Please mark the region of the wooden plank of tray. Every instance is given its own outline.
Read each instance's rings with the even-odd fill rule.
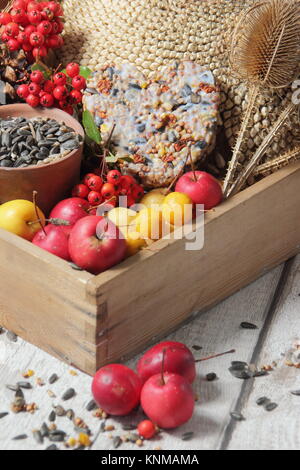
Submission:
[[[74,362],[83,369],[94,367],[95,359],[96,308],[86,301],[86,283],[92,276],[85,272],[73,271],[67,263],[20,238],[0,229],[0,271],[1,285],[0,308],[0,323],[32,343],[69,362]]]
[[[89,295],[97,299],[106,313],[102,319],[98,349],[97,365],[112,361],[138,351],[157,337],[169,332],[187,319],[191,314],[210,307],[255,279],[274,266],[300,251],[300,221],[299,217],[300,197],[299,187],[300,175],[300,163],[282,170],[251,187],[219,206],[213,213],[207,214],[205,226],[205,247],[199,251],[185,251],[185,240],[162,240],[153,245],[151,249],[100,275],[90,279],[87,284]]]

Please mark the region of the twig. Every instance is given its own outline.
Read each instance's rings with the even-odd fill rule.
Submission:
[[[208,360],[223,356],[223,355],[232,354],[236,352],[235,348],[234,350],[233,348],[232,350],[217,354],[213,355],[200,359],[195,360],[196,363],[199,362],[207,361]]]

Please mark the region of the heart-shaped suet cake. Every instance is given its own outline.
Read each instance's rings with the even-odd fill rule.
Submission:
[[[84,107],[92,113],[96,124],[100,128],[103,140],[107,140],[113,126],[115,126],[112,138],[113,153],[124,159],[122,166],[123,173],[130,173],[139,177],[146,187],[156,187],[167,186],[183,169],[185,165],[202,160],[214,148],[218,116],[219,95],[212,73],[194,62],[175,62],[161,70],[153,79],[149,80],[130,63],[119,66],[110,65],[93,74],[89,81],[84,97]]]

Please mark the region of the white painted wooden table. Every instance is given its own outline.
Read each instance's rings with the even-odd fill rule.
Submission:
[[[291,390],[300,389],[300,369],[288,367],[285,363],[286,354],[295,344],[300,343],[300,256],[274,270],[209,311],[196,317],[169,338],[183,342],[190,346],[199,345],[203,350],[194,353],[200,357],[234,348],[237,353],[198,364],[198,374],[194,389],[199,398],[194,415],[191,421],[177,430],[161,433],[154,440],[144,442],[142,449],[152,449],[159,447],[165,450],[194,449],[300,449],[300,398],[291,394]],[[30,368],[36,373],[29,381],[34,385],[33,390],[24,390],[27,403],[36,402],[39,408],[34,414],[24,413],[12,414],[0,419],[0,449],[44,449],[50,444],[46,439],[42,446],[36,444],[31,431],[38,428],[47,420],[53,404],[61,404],[66,408],[72,408],[89,426],[95,437],[101,422],[84,408],[91,398],[90,390],[91,378],[81,373],[75,376],[70,374],[70,367],[62,363],[20,339],[16,342],[9,341],[5,333],[0,336],[0,413],[8,410],[14,394],[4,386],[22,380],[22,373]],[[277,367],[268,376],[244,381],[232,377],[228,370],[231,360],[239,360],[262,365],[277,361]],[[122,424],[130,422],[138,422],[141,417],[138,413],[127,419],[108,419],[106,424],[114,424],[115,428],[111,435],[123,435]],[[93,449],[113,449],[112,439],[108,431],[99,435]],[[256,405],[256,398],[266,396],[279,405],[274,411],[268,412]],[[56,420],[59,429],[66,431],[71,436],[76,436],[71,422],[64,416]],[[61,402],[61,396],[71,386],[77,391],[76,397],[67,402]],[[234,422],[230,417],[231,410],[238,410],[245,416],[245,422]],[[240,328],[241,321],[248,321],[257,324],[258,330],[245,330]],[[48,377],[55,372],[60,378],[54,385],[48,385]],[[218,381],[208,382],[205,377],[208,372],[216,372]],[[181,437],[186,431],[194,431],[194,437],[188,441],[183,441]],[[12,440],[15,436],[24,433],[28,435],[27,439],[19,441]],[[136,445],[126,442],[120,449],[137,449]],[[36,386],[36,377],[40,377],[46,382],[45,386]],[[50,388],[57,398],[51,398],[47,392]],[[58,444],[61,450],[65,448],[63,444]],[[134,366],[137,358],[129,363]]]

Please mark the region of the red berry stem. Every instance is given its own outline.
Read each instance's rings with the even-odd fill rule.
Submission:
[[[235,353],[236,351],[237,350],[234,349],[221,353],[213,355],[203,358],[195,360],[196,364],[198,362],[201,362],[216,358],[224,355],[231,354]]]
[[[165,361],[166,352],[166,348],[164,348],[162,352],[162,356],[161,373],[161,385],[165,385],[164,373]]]

